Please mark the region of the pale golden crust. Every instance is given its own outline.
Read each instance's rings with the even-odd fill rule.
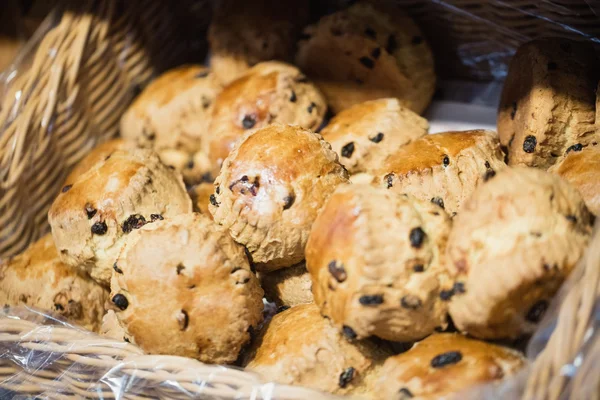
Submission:
[[[411,341],[422,338],[432,333],[436,327],[445,327],[448,302],[453,285],[446,270],[444,256],[445,245],[450,229],[450,218],[438,205],[367,185],[343,185],[335,191],[314,223],[306,249],[307,267],[312,277],[315,300],[324,315],[329,316],[338,328],[353,337],[363,338],[373,335],[392,341]]]
[[[308,82],[297,68],[288,64],[273,61],[258,64],[226,87],[216,99],[210,125],[211,139],[203,145],[205,153],[209,155],[217,175],[222,162],[233,148],[234,143],[250,129],[257,129],[272,123],[296,125],[306,129],[316,130],[322,122],[327,108],[324,97],[312,83]]]
[[[259,271],[265,272],[293,265],[303,260],[305,247],[312,224],[322,206],[337,185],[348,182],[347,173],[328,143],[319,135],[296,126],[286,126],[279,124],[273,124],[263,128],[249,132],[238,142],[224,163],[220,174],[215,181],[215,194],[209,208],[216,222],[228,229],[235,240],[246,247]]]
[[[464,206],[454,222],[454,227],[450,235],[447,248],[449,268],[461,286],[461,290],[457,291],[451,301],[450,314],[459,329],[473,336],[484,338],[513,338],[532,332],[543,315],[549,302],[581,256],[589,240],[592,218],[582,199],[575,189],[554,175],[532,168],[506,168],[487,183],[478,188]]]
[[[600,145],[590,145],[582,150],[572,150],[560,161],[549,169],[548,171],[558,175],[564,179],[576,188],[582,196],[589,210],[596,215],[600,215]]]
[[[296,40],[301,28],[308,20],[309,2],[305,0],[289,0],[283,2],[279,0],[260,0],[256,1],[236,0],[220,0],[216,5],[208,32],[208,39],[211,51],[210,63],[212,68],[222,83],[226,84],[236,79],[244,73],[252,66],[263,61],[277,60],[288,61],[292,58]]]
[[[388,155],[392,154],[404,145],[427,134],[429,126],[427,120],[421,117],[408,109],[403,107],[398,99],[386,98],[363,102],[338,113],[320,133],[326,141],[330,143],[338,155],[340,161],[348,170],[350,174],[363,173],[371,174],[380,167]]]
[[[128,151],[117,150],[105,161],[95,164],[93,168],[82,175],[75,181],[64,187],[50,208],[48,216],[55,242],[61,254],[61,258],[66,264],[84,269],[94,279],[104,285],[108,285],[112,268],[129,232],[143,224],[157,218],[151,215],[169,217],[183,213],[191,212],[191,202],[179,174],[163,165],[154,151],[143,149],[137,149]]]
[[[132,141],[143,147],[151,147],[160,153],[164,149],[178,150],[189,156],[200,149],[201,143],[209,135],[208,124],[215,98],[222,88],[212,72],[203,66],[195,65],[186,65],[166,72],[149,84],[130,106],[121,119],[121,134],[126,139]]]
[[[320,315],[318,307],[312,303],[293,307],[274,316],[252,347],[253,356],[246,368],[257,372],[271,381],[287,384],[306,386],[335,394],[358,394],[368,391],[371,381],[385,358],[389,353],[386,348],[377,346],[367,341],[349,342],[324,318]]]
[[[102,143],[95,147],[77,164],[75,166],[65,180],[63,187],[64,186],[68,185],[77,180],[82,175],[92,168],[96,164],[104,160],[117,150],[126,150],[135,148],[134,144],[127,142],[120,138],[115,139]]]
[[[214,186],[212,182],[211,183],[205,182],[206,183],[201,183],[192,188],[189,192],[193,202],[193,207],[194,211],[204,215],[211,219],[213,219],[212,215],[209,210],[210,199],[210,195],[214,193]]]
[[[294,266],[263,274],[259,276],[266,298],[280,307],[284,306],[291,307],[301,304],[306,304],[313,303],[314,299],[311,290],[312,282],[304,261]]]
[[[507,147],[509,165],[526,165],[545,169],[551,166],[572,146],[578,144],[586,145],[594,141],[599,141],[600,134],[594,126],[595,118],[595,97],[594,90],[598,81],[600,66],[591,45],[584,43],[555,38],[534,40],[520,47],[511,61],[509,72],[505,82],[499,108],[497,126],[502,145]]]
[[[408,352],[388,358],[381,369],[375,393],[377,399],[429,399],[450,398],[454,394],[475,385],[500,380],[515,373],[525,365],[526,361],[522,355],[514,350],[468,338],[459,334],[446,333],[435,334],[416,344]]]
[[[54,312],[62,316],[72,323],[92,331],[98,331],[105,311],[104,305],[108,297],[108,291],[77,269],[69,267],[61,262],[51,235],[47,234],[34,243],[22,254],[4,262],[0,262],[0,304],[12,306],[25,305]]]
[[[346,9],[323,17],[317,24],[307,27],[304,31],[305,40],[299,41],[299,49],[296,55],[296,64],[310,77],[324,93],[330,106],[334,112],[338,112],[355,104],[374,99],[386,97],[396,97],[406,102],[408,107],[418,113],[422,113],[430,102],[434,92],[436,79],[432,54],[420,30],[412,20],[395,7],[386,6],[380,2],[359,2]]]
[[[495,175],[495,173],[506,167],[496,134],[490,131],[480,130],[459,132],[447,132],[425,136],[399,148],[396,152],[388,156],[381,168],[375,173],[376,181],[380,186],[402,193],[408,193],[420,199],[435,202],[443,206],[451,216],[459,211],[463,203],[480,184]]]
[[[263,305],[262,300],[263,292],[256,277],[251,271],[242,247],[236,244],[225,231],[200,214],[185,214],[144,226],[130,235],[113,272],[111,283],[111,295],[112,307],[125,331],[125,336],[148,353],[176,355],[194,358],[207,363],[230,363],[236,360],[242,347],[250,338],[249,329],[256,328],[262,318]]]

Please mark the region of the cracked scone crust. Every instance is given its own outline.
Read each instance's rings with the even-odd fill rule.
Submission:
[[[319,135],[296,126],[273,125],[247,133],[237,144],[224,163],[220,174],[215,181],[215,193],[211,197],[209,209],[217,223],[228,229],[234,240],[245,246],[260,272],[267,272],[296,264],[304,259],[304,250],[312,224],[326,200],[339,184],[348,182],[347,172],[338,161],[337,156],[328,143]]]
[[[432,53],[418,26],[397,8],[392,6],[386,6],[381,3],[358,2],[348,8],[323,17],[316,24],[305,28],[296,57],[296,63],[315,83],[323,91],[331,108],[337,113],[355,104],[378,98],[396,97],[402,100],[412,110],[420,114],[428,106],[434,93],[436,78]]]
[[[388,157],[379,170],[375,173],[376,181],[380,186],[402,193],[408,193],[419,199],[434,202],[443,207],[452,216],[456,214],[465,200],[471,195],[477,186],[494,176],[497,172],[506,167],[496,134],[492,131],[480,130],[457,132],[447,132],[424,136],[402,147]]]
[[[63,261],[69,265],[81,268],[99,283],[108,286],[113,265],[129,233],[145,224],[161,218],[166,218],[183,213],[191,212],[192,205],[179,174],[162,164],[157,154],[147,148],[127,151],[117,150],[103,162],[95,164],[93,168],[63,188],[49,210],[48,217],[52,230],[52,234]]]
[[[600,73],[600,66],[591,45],[564,39],[551,38],[532,41],[520,47],[511,61],[508,75],[504,85],[499,108],[497,126],[502,145],[507,147],[509,165],[526,165],[546,169],[555,163],[571,146],[579,144],[586,145],[594,141],[600,141],[600,134],[595,127],[595,89]]]
[[[456,326],[462,331],[476,337],[492,339],[499,338],[516,338],[523,334],[532,333],[544,314],[549,302],[569,274],[584,251],[591,233],[592,218],[581,197],[573,187],[558,177],[543,171],[531,168],[514,167],[505,169],[487,183],[481,186],[466,203],[454,222],[447,246],[449,269],[461,287],[451,300],[450,313]]]
[[[368,101],[355,105],[337,114],[320,133],[326,141],[330,143],[338,155],[340,161],[348,170],[350,174],[363,173],[371,174],[380,167],[388,155],[395,152],[402,146],[427,134],[429,125],[426,120],[402,105],[398,99],[389,98]]]
[[[350,343],[332,326],[328,320],[322,317],[317,306],[313,304],[305,304],[293,307],[274,316],[254,344],[252,350],[253,356],[246,367],[273,381],[284,384],[305,386],[336,394],[359,394],[369,391],[374,377],[389,352],[384,348],[368,341],[357,341]]]
[[[213,111],[210,125],[211,139],[203,145],[204,152],[210,156],[217,174],[222,162],[232,149],[235,142],[249,130],[263,127],[273,123],[296,125],[315,131],[322,123],[327,107],[324,97],[316,87],[308,81],[298,68],[281,62],[272,61],[257,64],[242,76],[227,86],[217,97]]]
[[[94,165],[104,160],[117,150],[123,150],[134,149],[135,145],[120,138],[112,139],[100,144],[92,149],[71,171],[65,180],[63,187],[72,183],[79,179],[79,177],[94,167]]]
[[[125,332],[125,337],[148,353],[174,355],[194,358],[206,363],[230,363],[236,360],[243,345],[250,340],[249,330],[256,328],[262,319],[263,292],[255,275],[251,272],[247,258],[242,247],[238,245],[221,229],[206,217],[199,214],[185,214],[147,225],[130,235],[114,269],[111,282],[111,296],[112,308]]]
[[[473,339],[454,333],[433,334],[415,345],[407,352],[388,358],[381,369],[376,387],[377,399],[428,399],[451,398],[455,394],[472,386],[488,382],[497,381],[514,374],[526,364],[525,358],[519,353],[511,349]]]
[[[576,188],[582,196],[589,210],[594,214],[600,216],[600,145],[596,144],[583,148],[578,147],[572,150],[559,162],[550,168],[548,171],[558,175]]]
[[[312,282],[304,262],[296,265],[268,273],[259,276],[263,288],[265,292],[265,296],[269,301],[273,302],[279,307],[292,307],[299,304],[303,304],[314,303],[313,295],[311,290]]]
[[[292,58],[296,41],[302,26],[308,21],[309,2],[305,0],[257,0],[253,1],[239,0],[219,0],[215,7],[208,33],[208,40],[211,51],[210,65],[221,82],[226,84],[237,78],[254,65],[262,61],[277,60],[288,61]]]
[[[433,332],[436,327],[445,327],[447,309],[453,286],[448,277],[444,263],[444,251],[450,228],[450,218],[438,205],[367,185],[343,185],[334,192],[313,225],[306,249],[307,266],[313,281],[313,295],[323,314],[331,318],[337,327],[351,339],[374,335],[391,341],[410,341],[423,338]]]
[[[54,312],[62,316],[70,322],[89,330],[98,332],[105,311],[104,305],[108,297],[108,291],[99,285],[79,270],[70,267],[61,262],[51,235],[49,233],[34,243],[22,254],[0,263],[0,304],[12,306],[24,305]]]

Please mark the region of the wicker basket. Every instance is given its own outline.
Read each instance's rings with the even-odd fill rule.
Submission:
[[[209,0],[180,0],[177,7],[169,7],[167,2],[150,0],[65,1],[65,8],[51,15],[47,24],[23,53],[12,71],[8,71],[0,107],[0,257],[17,254],[48,230],[46,215],[68,172],[94,145],[115,135],[120,117],[131,100],[136,89],[146,84],[153,75],[186,59],[189,54],[204,54],[205,43],[202,39],[208,20]],[[16,319],[14,310],[5,310],[0,319],[0,395],[4,399],[2,390],[52,398],[108,398],[141,399],[153,398],[282,399],[331,398],[305,389],[262,384],[259,378],[250,373],[175,357],[143,355],[135,346],[98,337],[65,325],[45,326],[46,320]],[[398,0],[421,24],[432,42],[443,75],[476,78],[502,77],[506,72],[506,63],[518,45],[539,36],[556,35],[585,38],[600,44],[600,6],[584,0],[537,2],[525,0],[486,1],[464,0]],[[600,378],[597,372],[600,359],[600,335],[596,335],[600,289],[600,234],[597,228],[590,250],[565,287],[558,319],[550,341],[527,372],[520,375],[519,394],[528,399],[558,399],[567,391],[573,399],[599,398]],[[330,0],[330,6],[338,7],[346,1]],[[194,18],[193,24],[181,23],[186,18]],[[579,373],[571,375],[568,366]],[[115,387],[128,388],[120,393]]]

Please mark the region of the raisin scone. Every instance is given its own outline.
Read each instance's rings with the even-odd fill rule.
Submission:
[[[260,128],[272,123],[296,125],[306,129],[316,130],[321,124],[325,115],[327,106],[324,97],[316,87],[294,66],[280,62],[271,61],[258,64],[230,84],[217,96],[212,114],[210,126],[211,138],[203,144],[205,153],[209,155],[217,174],[222,162],[232,149],[235,142],[247,131],[253,128]]]
[[[573,146],[564,158],[556,164],[551,167],[548,171],[558,175],[575,187],[582,196],[589,210],[596,215],[600,217],[600,147],[597,143],[584,148],[580,145]]]
[[[112,269],[126,238],[130,232],[158,219],[171,217],[179,214],[192,212],[192,205],[180,175],[163,164],[156,153],[148,149],[125,150],[114,151],[109,158],[96,164],[76,180],[63,187],[49,210],[48,218],[56,245],[60,252],[61,258],[66,264],[84,269],[95,281],[108,286]]]
[[[266,272],[294,265],[304,259],[304,250],[312,224],[324,203],[338,185],[348,182],[348,174],[327,142],[319,135],[296,126],[274,124],[249,132],[238,142],[223,164],[220,174],[215,181],[215,193],[211,196],[209,209],[217,223],[228,229],[234,240],[245,246],[259,271]]]
[[[514,167],[505,169],[490,181],[478,188],[464,205],[454,222],[447,248],[449,269],[457,283],[455,292],[450,304],[450,313],[456,326],[462,331],[476,337],[489,339],[514,338],[533,332],[548,306],[549,302],[571,271],[583,253],[590,238],[592,227],[592,217],[576,189],[555,175],[534,168]]]
[[[289,61],[293,56],[295,45],[302,27],[308,22],[309,12],[309,0],[257,0],[253,1],[241,0],[219,0],[216,4],[208,31],[208,40],[211,51],[210,64],[216,75],[222,83],[227,84],[245,73],[249,68],[262,61],[276,60]]]
[[[221,229],[205,216],[189,213],[146,225],[130,235],[114,267],[111,282],[111,307],[124,330],[126,339],[138,345],[147,353],[174,355],[194,358],[206,363],[233,363],[237,358],[242,348],[250,339],[250,332],[262,321],[263,301],[263,292],[256,277],[251,271],[243,247],[237,244]]]
[[[137,146],[120,138],[116,139],[112,139],[100,144],[92,149],[71,171],[65,180],[64,186],[68,185],[72,182],[75,182],[82,175],[92,168],[96,164],[108,158],[113,153],[118,150],[128,150],[133,149]]]
[[[600,141],[600,134],[595,127],[595,90],[600,74],[600,65],[591,44],[556,38],[547,38],[532,41],[520,47],[511,61],[509,71],[504,86],[498,113],[498,131],[502,145],[507,147],[509,165],[525,165],[546,169],[555,163],[573,145],[586,145],[594,141]]]
[[[320,133],[326,141],[330,143],[338,155],[340,161],[348,170],[350,174],[364,173],[369,174],[379,168],[389,154],[393,153],[406,144],[427,134],[429,126],[427,120],[403,106],[399,100],[394,98],[379,99],[367,101],[353,106],[337,114]]]
[[[526,364],[525,358],[515,350],[473,339],[454,333],[435,334],[416,344],[407,352],[388,358],[381,369],[375,391],[377,399],[397,399],[401,400],[416,399],[425,399],[455,398],[451,396],[472,386],[500,380],[516,373]]]
[[[412,110],[420,114],[424,111],[432,99],[435,88],[436,78],[432,53],[421,31],[413,21],[396,7],[382,2],[357,2],[348,8],[323,17],[316,24],[305,28],[296,57],[296,63],[315,83],[323,91],[332,110],[337,113],[355,104],[378,98],[396,97],[402,100]]]
[[[104,306],[109,294],[107,290],[95,282],[88,276],[78,269],[68,266],[60,261],[59,254],[49,233],[31,245],[24,253],[0,263],[0,304],[12,306],[24,305],[54,312],[62,316],[70,322],[89,330],[98,332],[105,311]]]
[[[494,176],[496,172],[506,167],[498,139],[494,132],[483,130],[472,130],[474,131],[446,132],[425,136],[399,148],[395,153],[391,154],[375,173],[376,182],[381,186],[398,192],[411,194],[419,199],[433,202],[441,206],[452,216],[456,214],[465,200],[470,196],[477,186]]]
[[[304,261],[296,265],[260,275],[259,277],[264,290],[266,299],[274,303],[279,307],[292,307],[299,304],[304,304],[313,303],[314,299],[311,289],[312,283],[310,275],[307,270]]]
[[[363,338],[374,335],[387,340],[406,342],[420,339],[430,334],[438,327],[445,327],[448,304],[453,288],[444,264],[445,246],[452,222],[444,210],[436,204],[368,185],[353,184],[340,186],[329,199],[313,225],[306,249],[306,262],[313,281],[312,288],[316,304],[349,339]]]
[[[263,330],[251,349],[252,355],[246,369],[257,372],[269,380],[283,384],[305,386],[327,392],[338,394],[359,394],[369,392],[375,377],[385,358],[390,355],[388,349],[368,341],[348,342],[328,320],[322,317],[317,306],[313,304],[304,304],[293,307],[274,316]]]

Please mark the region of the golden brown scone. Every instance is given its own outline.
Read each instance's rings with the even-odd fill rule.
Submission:
[[[496,172],[506,167],[497,137],[494,132],[481,130],[458,132],[447,132],[425,136],[399,148],[395,153],[389,155],[379,170],[375,172],[376,182],[381,186],[402,193],[408,193],[419,199],[434,202],[444,208],[452,216],[458,212],[464,202],[479,184],[494,176]]]
[[[548,170],[548,171],[558,175],[575,187],[582,196],[589,210],[596,215],[600,215],[600,145],[596,144],[584,148],[581,146],[576,146],[570,150],[564,158]]]
[[[113,265],[129,233],[154,220],[191,212],[191,201],[186,192],[180,175],[161,163],[157,154],[147,149],[136,149],[127,151],[117,150],[106,160],[97,164],[77,179],[64,186],[49,210],[48,217],[54,239],[62,259],[66,264],[84,269],[95,281],[108,286]]]
[[[77,269],[69,267],[61,262],[57,250],[49,233],[34,243],[22,254],[13,258],[0,263],[0,304],[12,306],[25,305],[55,312],[65,318],[70,322],[89,330],[98,331],[105,311],[104,305],[108,297],[109,292]]]
[[[296,125],[306,129],[316,130],[322,122],[326,111],[326,105],[324,97],[314,85],[306,80],[305,76],[293,65],[273,61],[257,64],[245,74],[227,86],[217,97],[212,115],[210,127],[211,139],[203,144],[205,153],[209,155],[217,175],[222,162],[233,148],[234,142],[250,129],[263,127],[272,123],[278,123]]]
[[[201,148],[201,142],[207,139],[209,134],[208,127],[214,101],[221,88],[214,75],[209,69],[198,65],[186,65],[166,72],[150,83],[136,99],[121,118],[121,133],[124,138],[135,142],[140,146],[153,148],[162,156],[162,151],[167,151],[165,163],[177,167],[174,152],[178,152],[186,165],[192,155]]]
[[[211,51],[210,64],[215,73],[222,83],[226,84],[236,79],[243,74],[252,66],[263,61],[277,60],[288,61],[292,58],[296,42],[301,28],[308,22],[309,8],[309,0],[257,0],[253,1],[241,0],[219,0],[216,5],[209,28],[208,39]]]
[[[457,282],[450,306],[450,313],[456,326],[462,331],[476,337],[492,339],[499,338],[516,338],[523,334],[532,333],[544,314],[549,302],[572,269],[584,251],[591,233],[592,217],[578,192],[568,183],[549,173],[531,168],[516,167],[505,169],[487,183],[478,188],[464,205],[454,222],[447,246],[449,268]]]
[[[201,183],[192,188],[189,192],[193,203],[193,208],[194,212],[197,212],[207,216],[212,220],[213,219],[212,215],[209,210],[210,197],[214,192],[214,186],[212,182],[211,183],[205,182],[206,183]]]
[[[265,296],[269,301],[273,302],[279,307],[292,307],[301,304],[313,303],[314,299],[311,290],[312,282],[304,261],[294,266],[263,274],[259,276],[262,286],[265,292]]]
[[[229,230],[234,240],[245,246],[260,272],[267,272],[296,264],[304,259],[304,250],[312,224],[323,204],[339,184],[348,183],[348,174],[327,142],[319,135],[296,126],[274,124],[248,133],[236,145],[223,164],[220,174],[215,181],[215,194],[211,196],[209,209],[217,223]]]
[[[444,251],[451,224],[448,215],[436,204],[368,185],[340,185],[329,199],[313,225],[306,249],[306,262],[313,281],[313,294],[324,315],[328,316],[343,333],[351,339],[375,335],[384,339],[403,342],[420,339],[432,333],[436,327],[445,327],[447,310],[453,287],[444,264]]]
[[[430,102],[435,89],[436,78],[432,53],[418,26],[395,6],[385,5],[381,2],[364,2],[358,2],[346,9],[323,17],[318,23],[306,28],[296,56],[296,63],[315,83],[323,91],[332,110],[337,113],[355,104],[378,98],[396,97],[404,101],[409,108],[419,114],[423,112]]]
[[[341,112],[333,118],[325,128],[320,132],[324,139],[329,142],[338,155],[340,161],[348,170],[350,174],[365,173],[370,174],[380,167],[388,155],[393,153],[406,144],[427,134],[429,126],[428,121],[407,108],[403,107],[399,100],[394,98],[385,98],[363,102],[353,106]]]
[[[111,283],[111,304],[128,340],[139,345],[146,353],[174,355],[195,358],[206,363],[230,363],[236,360],[242,347],[250,338],[249,330],[255,329],[262,319],[263,302],[263,292],[256,277],[251,271],[243,249],[232,240],[229,235],[206,217],[199,214],[184,214],[144,226],[130,235],[113,271]]]
[[[526,165],[546,169],[555,163],[571,146],[579,144],[586,145],[594,141],[599,141],[600,134],[595,127],[595,90],[600,73],[600,67],[593,48],[590,44],[555,38],[547,38],[533,41],[521,46],[511,61],[508,75],[505,81],[498,114],[498,131],[502,145],[507,147],[509,165]]]
[[[454,333],[435,334],[416,344],[407,352],[388,358],[385,362],[380,372],[375,392],[378,399],[422,400],[429,399],[451,398],[455,394],[475,385],[500,380],[515,373],[525,365],[526,361],[520,353],[511,349],[473,339]]]
[[[305,386],[336,394],[360,394],[368,391],[386,356],[390,354],[386,348],[378,346],[368,341],[348,342],[328,320],[322,317],[317,306],[313,304],[304,304],[293,307],[274,316],[252,347],[253,356],[247,367],[272,381],[284,384]]]
[[[72,182],[75,182],[82,175],[92,168],[96,164],[104,160],[117,150],[126,150],[135,148],[135,145],[120,138],[112,139],[100,144],[92,149],[73,169],[65,180],[64,186],[68,185]]]

